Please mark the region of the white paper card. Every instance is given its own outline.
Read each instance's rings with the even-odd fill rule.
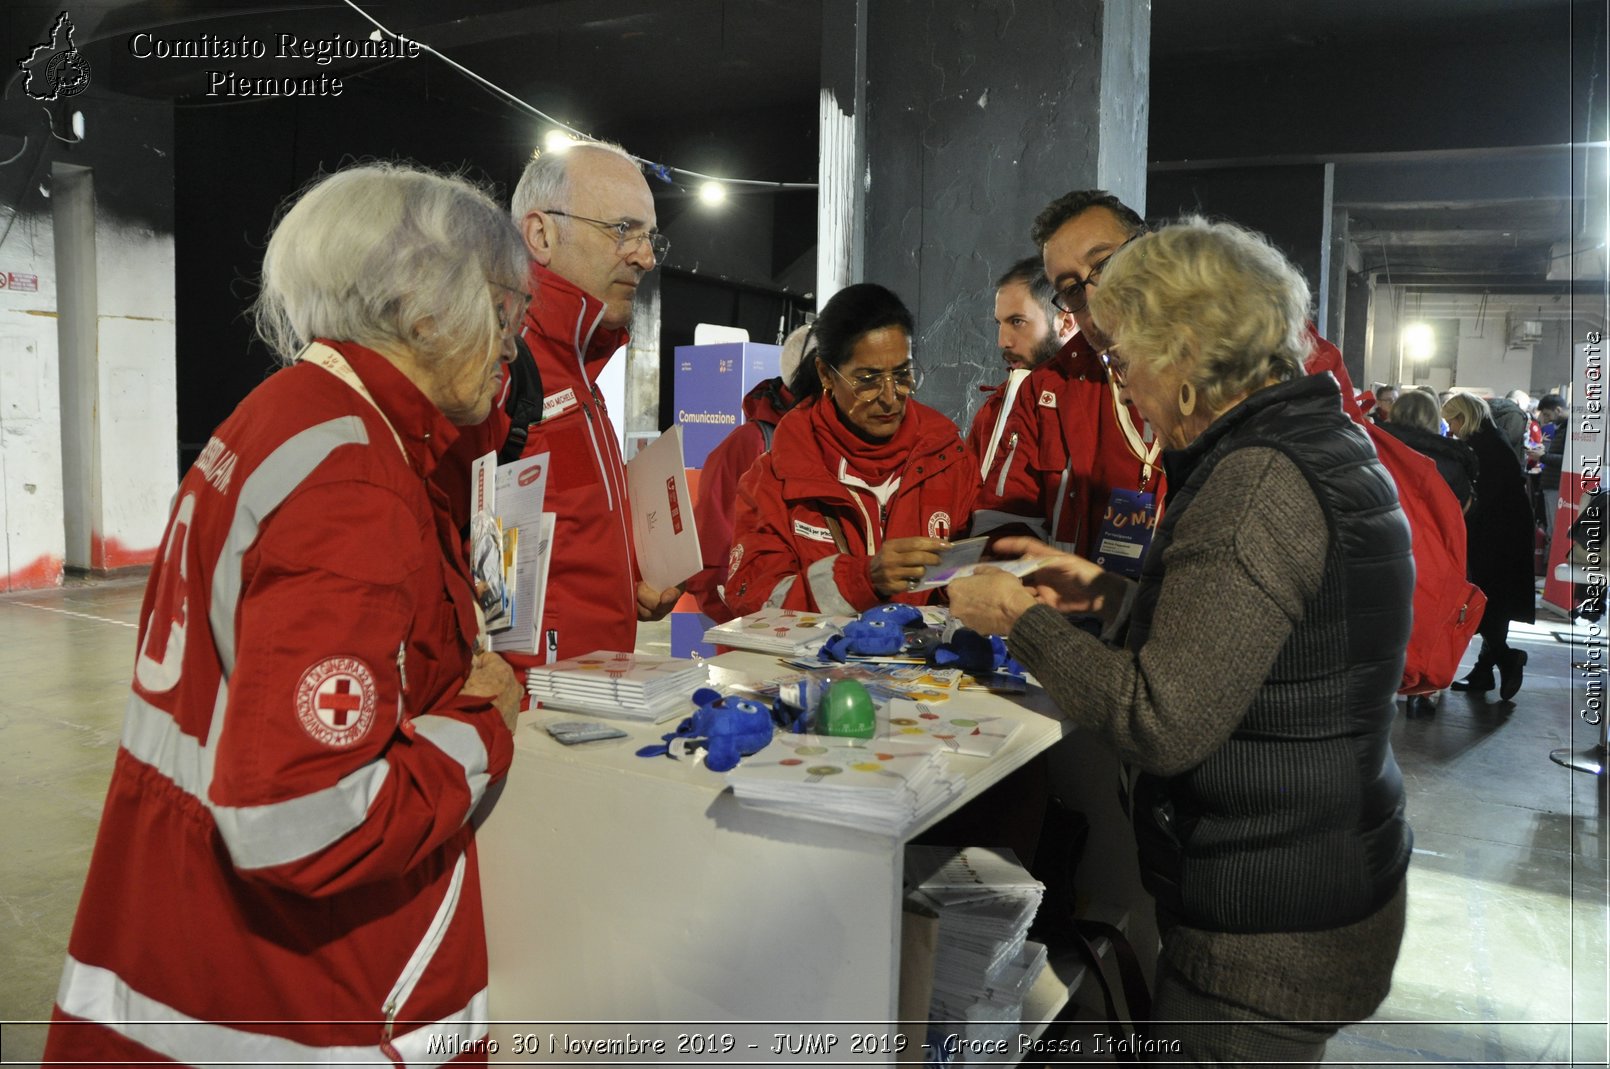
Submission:
[[[626,466],[626,472],[637,561],[644,581],[658,590],[665,590],[693,576],[704,567],[685,470],[681,428],[678,424],[662,434],[655,442],[641,450]]]

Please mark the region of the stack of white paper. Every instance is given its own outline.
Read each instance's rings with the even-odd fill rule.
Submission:
[[[767,607],[755,613],[713,626],[704,632],[703,642],[739,649],[790,656],[814,654],[827,639],[836,634],[855,617]]]
[[[906,850],[906,881],[909,897],[937,913],[940,925],[929,1019],[943,1030],[976,1041],[1012,1038],[1017,1032],[1024,1000],[1046,962],[1046,947],[1024,939],[1043,898],[1044,887],[1020,865],[1010,851],[973,848],[911,846]]]
[[[527,690],[543,707],[623,719],[659,721],[689,710],[692,693],[707,682],[707,668],[703,662],[680,658],[607,651],[598,652],[527,670]]]
[[[726,777],[739,801],[746,806],[786,816],[896,836],[903,835],[961,793],[965,782],[947,768],[943,750],[930,741],[913,743],[789,734],[777,736],[766,748],[742,760]]]

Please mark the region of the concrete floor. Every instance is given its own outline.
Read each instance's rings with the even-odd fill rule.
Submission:
[[[1330,1046],[1329,1062],[1340,1065],[1606,1065],[1607,874],[1605,780],[1561,768],[1547,759],[1551,749],[1592,745],[1597,732],[1575,714],[1585,688],[1571,694],[1572,661],[1588,654],[1553,637],[1571,631],[1563,616],[1544,606],[1537,627],[1517,628],[1511,640],[1531,653],[1525,688],[1512,706],[1448,693],[1434,718],[1398,720],[1393,740],[1404,771],[1416,841],[1410,880],[1408,932],[1389,1000],[1375,1019],[1344,1031]],[[0,672],[8,692],[0,703],[0,999],[0,1022],[41,1022],[49,1014],[121,727],[143,578],[76,581],[61,589],[0,597]],[[9,1023],[0,1036],[0,1056],[6,1064],[35,1063],[43,1046],[43,1024]],[[644,635],[645,647],[665,642],[663,625]]]

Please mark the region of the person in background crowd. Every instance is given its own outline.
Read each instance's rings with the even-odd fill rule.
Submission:
[[[1037,254],[1017,262],[997,280],[994,307],[994,320],[997,326],[997,344],[1008,371],[1008,380],[992,387],[980,387],[990,394],[974,417],[967,439],[970,448],[983,465],[989,458],[992,445],[997,444],[995,432],[1013,376],[1021,373],[1022,377],[1054,356],[1073,336],[1077,328],[1072,315],[1057,308],[1053,302],[1055,292],[1045,275],[1041,258]]]
[[[809,326],[802,325],[790,333],[784,342],[779,360],[779,376],[760,382],[743,399],[744,422],[708,454],[700,476],[698,498],[695,514],[705,569],[688,582],[688,591],[696,596],[701,611],[719,624],[734,617],[721,597],[732,543],[738,484],[759,456],[768,450],[777,425],[796,400],[788,385],[801,361]]]
[[[1453,435],[1468,445],[1475,454],[1478,468],[1474,505],[1466,512],[1468,575],[1489,599],[1478,632],[1482,639],[1478,660],[1466,677],[1451,684],[1454,690],[1483,693],[1495,687],[1493,668],[1499,669],[1499,698],[1509,702],[1521,688],[1527,652],[1509,647],[1507,637],[1510,621],[1533,622],[1535,618],[1535,594],[1533,568],[1533,518],[1520,465],[1493,423],[1487,402],[1475,395],[1461,392],[1448,396],[1441,411]]]
[[[1568,411],[1565,401],[1560,395],[1551,393],[1541,398],[1538,405],[1538,419],[1545,441],[1544,447],[1537,460],[1538,470],[1536,503],[1540,511],[1541,525],[1549,534],[1553,532],[1566,444],[1569,436],[1567,427]]]
[[[1381,424],[1385,431],[1434,461],[1439,473],[1457,498],[1463,510],[1468,512],[1473,503],[1477,469],[1475,456],[1470,447],[1457,439],[1443,436],[1439,430],[1441,421],[1436,398],[1428,390],[1411,389],[1402,393],[1391,410],[1391,419]]]
[[[1020,525],[1044,532],[1051,542],[1081,554],[1098,556],[1109,511],[1135,514],[1154,504],[1163,487],[1161,468],[1155,463],[1158,449],[1147,437],[1141,420],[1111,385],[1099,355],[1106,344],[1089,317],[1087,299],[1112,253],[1146,230],[1144,220],[1118,198],[1102,190],[1078,190],[1057,198],[1036,217],[1030,235],[1042,253],[1044,273],[1056,291],[1053,304],[1076,320],[1078,330],[1057,355],[1034,371],[1019,391],[993,463],[985,478],[975,529],[985,532]],[[1139,556],[1126,556],[1121,561],[1138,567]]]
[[[537,295],[525,318],[521,335],[533,358],[543,389],[539,421],[513,428],[504,403],[456,449],[456,472],[485,452],[500,452],[511,435],[524,435],[519,457],[550,453],[544,509],[557,514],[537,658],[508,654],[512,663],[524,667],[601,650],[632,651],[639,621],[663,618],[680,598],[681,589],[656,590],[640,579],[632,544],[624,467],[614,428],[596,383],[611,357],[626,345],[635,294],[642,279],[666,253],[669,244],[656,228],[654,199],[635,161],[618,145],[590,142],[536,155],[527,165],[512,196],[511,211],[532,260],[529,288]]]
[[[1501,438],[1510,448],[1519,463],[1525,464],[1527,444],[1527,433],[1531,418],[1525,409],[1509,396],[1501,398],[1492,398],[1487,401],[1490,416]]]
[[[1441,423],[1437,399],[1429,391],[1412,388],[1401,393],[1391,410],[1391,419],[1380,424],[1381,429],[1432,460],[1464,511],[1468,512],[1473,502],[1477,468],[1475,458],[1469,447],[1456,439],[1440,435],[1439,428]],[[1439,690],[1434,694],[1411,694],[1406,697],[1406,710],[1410,716],[1433,716],[1443,693]]]
[[[1302,276],[1265,238],[1235,226],[1190,219],[1136,239],[1112,258],[1089,301],[1115,376],[1168,448],[1169,499],[1137,586],[1087,560],[1024,538],[1002,538],[996,550],[1041,558],[1041,570],[1021,581],[997,570],[951,583],[951,611],[972,629],[1001,634],[1076,726],[1104,738],[1142,775],[1131,796],[1143,876],[1157,903],[1162,944],[1150,1040],[1177,1043],[1168,1057],[1195,1064],[1318,1062],[1337,1024],[1369,1017],[1388,993],[1405,920],[1405,875],[1412,843],[1390,737],[1410,626],[1413,573],[1409,528],[1368,436],[1343,410],[1335,378],[1303,371],[1312,340],[1306,321],[1309,293]],[[1094,612],[1127,642],[1118,650],[1066,622],[1067,612]]]
[[[1378,425],[1383,425],[1390,420],[1394,404],[1400,395],[1396,387],[1389,385],[1380,385],[1374,391],[1375,403],[1367,415]]]
[[[308,1064],[341,1062],[436,1064],[439,1049],[470,1050],[487,1039],[487,962],[471,813],[509,767],[521,687],[499,656],[477,651],[477,614],[459,534],[429,476],[459,430],[486,418],[528,297],[526,256],[518,233],[495,202],[463,180],[379,163],[336,172],[306,190],[277,224],[265,253],[257,330],[288,366],[255,389],[220,426],[182,482],[144,601],[125,725],[47,1039],[47,1062]]]
[[[838,291],[821,310],[806,345],[815,355],[801,361],[790,387],[799,403],[778,423],[771,452],[763,454],[741,481],[725,601],[736,617],[770,606],[854,615],[887,600],[926,603],[932,591],[912,592],[944,545],[967,530],[978,488],[978,470],[951,420],[912,398],[922,379],[911,350],[912,316],[897,296],[882,286],[863,282]]]
[[[1539,399],[1536,417],[1545,438],[1551,444],[1557,433],[1564,428],[1567,417],[1567,406],[1560,394],[1550,393]]]

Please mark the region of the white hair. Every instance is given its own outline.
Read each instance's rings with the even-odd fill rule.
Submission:
[[[527,164],[511,197],[511,215],[517,224],[533,211],[564,210],[568,207],[570,195],[569,161],[577,152],[596,151],[618,156],[637,167],[637,161],[621,146],[611,142],[587,141],[574,143],[558,151],[536,151]]]
[[[321,177],[291,201],[269,239],[263,265],[261,292],[253,310],[259,335],[287,365],[314,338],[356,342],[384,352],[402,350],[430,362],[500,346],[500,333],[488,283],[524,291],[530,264],[519,232],[491,197],[462,177],[441,175],[407,163],[368,163]]]

